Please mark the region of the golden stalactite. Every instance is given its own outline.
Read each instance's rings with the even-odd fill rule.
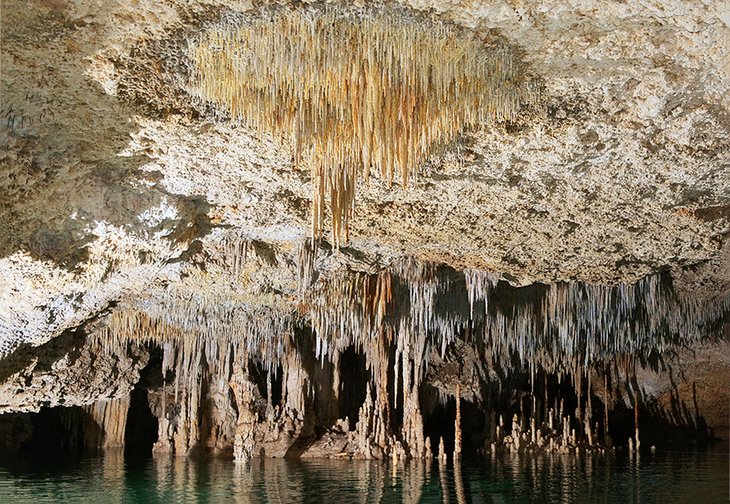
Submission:
[[[120,309],[112,312],[106,325],[97,337],[98,343],[110,350],[118,350],[125,347],[130,342],[144,343],[170,341],[187,341],[195,339],[195,335],[165,321],[155,319],[143,311],[132,309]]]
[[[535,102],[539,96],[534,82],[525,75],[507,45],[486,41],[474,32],[443,21],[402,8],[381,6],[358,9],[339,5],[317,5],[269,8],[238,22],[227,21],[190,42],[189,56],[194,66],[194,92],[233,118],[255,129],[285,138],[293,147],[295,163],[311,171],[313,199],[311,229],[312,239],[321,237],[328,202],[332,221],[332,240],[336,247],[347,241],[359,176],[368,179],[373,170],[391,185],[397,179],[405,188],[412,173],[428,156],[434,147],[451,143],[461,131],[492,121],[513,120],[522,104]]]

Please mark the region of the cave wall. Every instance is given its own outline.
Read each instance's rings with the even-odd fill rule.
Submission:
[[[258,455],[378,457],[435,454],[442,434],[451,454],[457,405],[463,422],[481,433],[477,442],[464,436],[464,443],[535,444],[538,430],[560,448],[604,444],[601,409],[607,403],[619,446],[632,437],[636,410],[641,426],[666,425],[668,436],[699,438],[727,433],[727,321],[730,278],[729,213],[728,22],[718,3],[671,0],[660,4],[615,2],[403,1],[390,6],[411,16],[435,16],[513,52],[515,60],[540,86],[540,94],[507,120],[478,125],[426,157],[404,188],[376,175],[358,186],[347,239],[308,241],[317,177],[295,165],[292,144],[231,120],[191,90],[189,41],[258,13],[251,1],[122,2],[2,0],[0,164],[0,429],[6,447],[31,443],[35,413],[57,426],[68,416],[79,444],[104,448],[126,443],[128,424],[157,431],[134,441],[158,453],[214,452],[242,459]],[[542,375],[549,398],[531,407]]]

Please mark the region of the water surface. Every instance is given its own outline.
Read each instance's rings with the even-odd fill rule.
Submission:
[[[397,465],[373,461],[257,460],[244,467],[222,459],[167,458],[127,459],[120,450],[94,456],[75,457],[45,455],[15,457],[0,462],[0,503],[80,502],[258,502],[281,503],[374,502],[415,503],[419,502],[556,503],[695,503],[706,504],[728,502],[728,450],[723,447],[708,451],[662,452],[632,457],[625,453],[610,455],[503,455],[463,461],[460,465],[414,462]]]

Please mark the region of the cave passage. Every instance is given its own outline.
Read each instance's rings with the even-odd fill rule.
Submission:
[[[109,359],[129,357],[131,350],[147,359],[129,394],[73,407],[42,408],[40,412],[0,417],[0,443],[27,450],[49,446],[60,451],[123,447],[129,457],[163,453],[182,455],[209,453],[244,460],[264,453],[267,457],[428,458],[439,454],[439,440],[444,439],[443,457],[455,456],[457,395],[460,411],[461,455],[471,456],[502,448],[512,451],[543,450],[565,453],[576,450],[628,449],[703,443],[713,438],[695,399],[673,382],[662,402],[652,396],[647,377],[672,373],[670,354],[686,344],[686,334],[700,341],[727,321],[725,304],[695,306],[694,300],[676,295],[668,278],[656,275],[631,286],[598,286],[570,284],[516,288],[487,274],[407,262],[372,274],[360,272],[328,279],[308,307],[310,319],[266,314],[251,320],[226,317],[221,332],[176,333],[169,328],[188,324],[189,313],[204,313],[203,320],[215,306],[184,305],[153,316],[138,310],[115,310],[107,328],[87,340],[93,351],[107,350]],[[673,314],[688,310],[693,317],[677,318]]]
[[[21,450],[31,453],[40,453],[79,454],[91,443],[100,436],[100,428],[82,407],[42,407],[39,412],[26,414],[31,428],[32,435],[21,445]]]
[[[158,438],[158,421],[157,417],[153,415],[148,402],[148,394],[146,390],[135,388],[131,393],[130,402],[125,429],[124,440],[124,444],[125,456],[132,457],[142,457],[151,456],[153,447]]]
[[[349,429],[354,429],[359,419],[359,410],[366,397],[366,388],[370,378],[370,375],[366,367],[366,360],[364,355],[356,352],[355,348],[351,346],[343,352],[340,358],[340,379],[339,418],[347,418],[349,421]]]

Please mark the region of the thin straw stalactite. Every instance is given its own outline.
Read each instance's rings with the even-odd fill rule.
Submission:
[[[415,168],[426,159],[433,148],[450,142],[466,128],[476,127],[488,121],[513,120],[522,104],[536,102],[538,94],[533,81],[525,77],[507,46],[487,42],[473,32],[408,10],[393,7],[349,8],[342,5],[318,5],[263,9],[255,16],[226,22],[189,43],[189,57],[195,65],[193,91],[245,125],[288,139],[293,147],[295,164],[311,170],[313,199],[311,230],[312,239],[321,237],[327,199],[332,220],[332,241],[338,247],[347,240],[358,178],[368,179],[373,170],[390,185],[397,179],[404,188]]]

